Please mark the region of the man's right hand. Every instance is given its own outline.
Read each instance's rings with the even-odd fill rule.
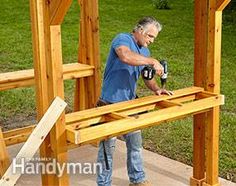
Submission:
[[[158,76],[162,76],[164,73],[164,68],[163,67],[158,60],[154,59],[152,60],[154,60],[153,67],[156,71],[156,73]]]

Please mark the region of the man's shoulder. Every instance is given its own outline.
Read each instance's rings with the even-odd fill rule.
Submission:
[[[116,35],[115,39],[132,39],[132,37],[130,33],[120,33]]]

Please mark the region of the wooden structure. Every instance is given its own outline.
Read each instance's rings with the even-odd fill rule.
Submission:
[[[221,31],[222,11],[230,0],[201,0],[195,1],[195,30],[194,87],[177,90],[173,96],[151,96],[127,102],[110,105],[98,108],[93,108],[100,92],[99,30],[98,1],[79,0],[81,10],[80,15],[80,33],[78,57],[78,64],[63,65],[61,50],[61,25],[72,0],[53,0],[49,1],[41,0],[31,0],[30,4],[33,40],[34,70],[29,70],[0,74],[0,90],[5,90],[13,88],[35,85],[38,120],[43,116],[52,100],[57,96],[64,98],[63,79],[76,79],[75,102],[75,112],[70,114],[63,114],[45,139],[40,148],[40,157],[52,157],[59,163],[67,162],[67,155],[68,143],[80,145],[103,139],[154,125],[171,120],[179,119],[188,115],[194,115],[194,146],[193,175],[190,179],[190,186],[219,186],[218,175],[218,152],[219,130],[219,107],[224,101],[223,96],[219,95],[220,89]],[[1,145],[1,150],[6,153],[1,153],[1,160],[8,159],[5,145],[10,145],[26,141],[35,126],[31,126],[2,133],[1,139],[6,143]],[[69,185],[68,177],[65,173],[60,178],[55,175],[42,175],[42,185]],[[1,164],[2,174],[7,165]],[[142,111],[153,111],[146,113]]]

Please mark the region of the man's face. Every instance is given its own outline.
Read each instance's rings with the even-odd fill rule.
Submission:
[[[151,24],[149,25],[148,25],[144,28],[140,30],[138,40],[137,39],[138,45],[145,47],[147,47],[152,43],[153,43],[158,34],[158,31],[155,25]]]

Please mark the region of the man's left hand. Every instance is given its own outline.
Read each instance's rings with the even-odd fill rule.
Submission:
[[[155,91],[154,91],[156,95],[158,95],[159,96],[163,94],[168,95],[170,96],[174,94],[173,92],[165,89],[159,89]]]

